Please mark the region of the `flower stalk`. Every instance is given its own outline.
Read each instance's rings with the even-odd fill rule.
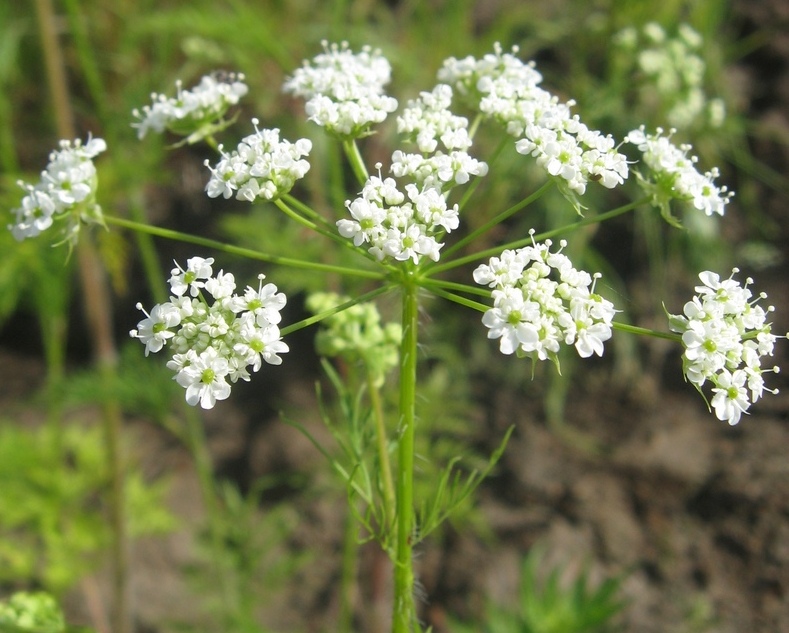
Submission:
[[[324,272],[333,272],[338,274],[373,279],[381,279],[385,276],[380,272],[355,268],[344,267],[269,254],[203,237],[169,229],[149,225],[122,218],[106,215],[104,219],[106,223],[168,239],[197,245],[253,260],[262,261],[278,265]]]
[[[414,456],[416,419],[415,414],[417,366],[418,320],[418,287],[411,276],[406,276],[402,288],[402,337],[400,363],[400,417],[398,431],[398,458],[396,488],[397,494],[397,535],[395,559],[395,576],[393,624],[393,633],[408,633],[416,616],[413,597],[414,583],[413,557],[414,505]]]

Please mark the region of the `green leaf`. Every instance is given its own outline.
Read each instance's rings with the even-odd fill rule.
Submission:
[[[436,529],[464,503],[468,500],[479,485],[491,472],[501,457],[515,428],[513,424],[507,431],[499,447],[494,451],[485,467],[481,470],[473,470],[465,477],[455,467],[460,461],[460,456],[453,458],[441,473],[432,495],[422,506],[417,514],[417,523],[419,527],[418,540],[422,540]]]

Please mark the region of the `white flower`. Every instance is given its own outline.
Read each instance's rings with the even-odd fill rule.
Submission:
[[[473,275],[474,281],[478,284],[488,286],[492,288],[499,287],[514,286],[521,277],[524,268],[529,261],[523,256],[524,250],[516,251],[508,249],[503,251],[500,257],[491,257],[488,264],[483,264],[479,266],[474,270]]]
[[[424,189],[434,188],[440,191],[445,191],[456,185],[468,183],[470,176],[483,176],[487,174],[488,168],[487,164],[472,157],[464,151],[453,151],[449,154],[445,154],[440,151],[431,156],[425,156],[421,154],[405,153],[397,149],[392,156],[391,172],[397,177],[410,177]]]
[[[569,112],[574,101],[564,103],[539,86],[543,78],[535,69],[533,63],[524,63],[516,57],[517,48],[513,48],[511,53],[503,53],[501,46],[496,44],[493,52],[478,60],[471,57],[459,61],[454,58],[447,59],[439,73],[439,79],[449,84],[483,114],[492,118],[504,126],[508,133],[518,138],[516,149],[519,153],[532,156],[552,176],[560,180],[560,185],[573,194],[583,194],[589,181],[595,181],[610,189],[621,183],[629,176],[626,157],[615,149],[613,139],[587,127]]]
[[[614,313],[612,304],[601,300],[571,300],[570,316],[573,320],[572,324],[566,327],[565,344],[574,344],[579,355],[583,358],[587,358],[593,355],[602,356],[604,349],[604,342],[611,338],[612,332],[610,324]],[[599,305],[601,310],[595,311],[595,304]]]
[[[750,405],[745,385],[747,378],[746,372],[739,370],[732,372],[725,370],[717,375],[716,386],[711,390],[714,394],[711,404],[718,419],[722,421],[726,421],[731,425],[736,425],[740,420],[742,413],[746,413]]]
[[[227,381],[250,380],[250,369],[256,373],[264,362],[274,365],[283,363],[279,355],[289,351],[277,326],[281,319],[280,312],[286,303],[286,297],[271,283],[263,285],[263,274],[257,290],[247,286],[243,296],[236,296],[234,275],[221,271],[214,276],[212,270],[213,258],[194,257],[189,259],[185,271],[176,263],[170,281],[173,294],[168,302],[156,305],[130,334],[145,344],[145,353],[157,352],[168,345],[173,356],[166,366],[176,373],[175,380],[186,389],[186,401],[193,406],[199,402],[203,408],[212,408],[216,401],[228,398],[231,388]]]
[[[687,379],[699,388],[709,381],[714,395],[711,403],[718,418],[735,425],[745,411],[767,391],[774,393],[778,391],[765,388],[763,374],[768,371],[777,372],[777,367],[762,369],[762,357],[772,355],[774,342],[777,337],[771,333],[771,326],[766,321],[766,316],[773,308],[764,309],[755,302],[766,297],[763,293],[754,301],[750,301],[752,294],[748,288],[752,281],[749,277],[743,286],[732,277],[738,270],[734,269],[732,276],[723,280],[715,273],[706,270],[698,275],[703,284],[695,287],[697,295],[685,304],[682,315],[669,315],[669,323],[672,330],[681,334],[683,347],[683,371]]]
[[[239,298],[233,310],[238,313],[245,310],[254,314],[257,325],[262,327],[271,324],[277,325],[281,319],[280,311],[284,308],[287,300],[285,294],[278,292],[277,286],[272,283],[263,284],[266,275],[259,275],[260,284],[257,290],[249,286],[245,290],[243,297]]]
[[[225,153],[222,146],[218,147],[222,157],[213,169],[207,160],[205,164],[211,172],[211,177],[205,187],[208,196],[229,198],[235,194],[236,199],[252,202],[259,199],[272,200],[289,192],[298,180],[304,177],[311,166],[304,157],[309,155],[313,144],[307,139],[300,139],[294,143],[280,139],[278,129],[258,129],[259,119],[251,119],[256,133],[246,137],[238,144],[237,149],[229,154]]]
[[[145,355],[148,356],[150,352],[156,353],[162,348],[169,338],[173,337],[175,333],[170,329],[179,325],[181,318],[180,311],[171,303],[156,304],[149,314],[145,313],[147,318],[139,322],[138,329],[130,331],[130,336],[137,338],[145,345]],[[139,302],[137,308],[145,312],[142,306]]]
[[[202,408],[207,409],[213,408],[217,400],[223,400],[229,397],[231,388],[225,379],[229,371],[229,366],[226,358],[220,357],[216,349],[209,347],[198,355],[192,351],[187,353],[189,364],[183,367],[175,378],[179,385],[186,388],[186,402],[193,406],[199,402]]]
[[[283,87],[285,91],[306,99],[305,110],[309,119],[333,133],[346,138],[355,138],[368,134],[371,126],[384,120],[388,114],[396,110],[398,101],[384,94],[384,86],[390,82],[392,68],[379,51],[366,46],[358,53],[353,53],[345,42],[339,45],[323,42],[324,52],[307,61],[288,78]]]
[[[489,330],[487,335],[489,339],[500,339],[500,351],[508,355],[514,353],[521,345],[525,345],[530,351],[534,350],[539,340],[539,336],[535,323],[539,317],[539,305],[533,302],[525,303],[522,291],[516,288],[511,287],[493,291],[494,307],[483,314],[482,322]]]
[[[368,242],[375,245],[385,231],[383,227],[386,219],[386,212],[381,203],[373,198],[369,199],[363,197],[350,201],[346,201],[346,206],[354,220],[341,219],[337,222],[338,230],[343,237],[352,238],[356,247]]]
[[[436,152],[439,141],[448,150],[467,150],[472,144],[468,131],[468,119],[454,115],[449,109],[452,102],[452,88],[445,84],[439,84],[430,92],[421,92],[419,98],[408,102],[407,106],[397,121],[398,132],[405,135],[407,139],[417,142],[420,152],[428,154]]]
[[[180,80],[176,82],[176,96],[171,98],[155,93],[151,95],[152,104],[133,110],[133,116],[140,120],[132,124],[138,131],[138,136],[141,140],[149,131],[161,133],[167,130],[186,136],[200,131],[203,126],[209,125],[221,120],[231,106],[236,104],[248,91],[243,74],[223,73],[216,73],[202,77],[200,83],[190,90],[184,90]]]
[[[671,143],[670,137],[674,130],[670,130],[669,137],[662,136],[663,130],[658,127],[655,134],[647,134],[644,126],[630,132],[624,140],[637,146],[642,155],[644,163],[652,173],[643,175],[639,182],[652,199],[652,203],[662,209],[664,216],[669,217],[668,205],[671,200],[675,199],[690,203],[710,217],[712,214],[722,215],[733,194],[725,187],[717,187],[713,181],[720,175],[716,168],[701,175],[696,169],[697,157],[687,155],[692,146],[685,144],[678,147]]]
[[[176,262],[176,267],[172,269],[169,281],[171,291],[174,295],[179,297],[184,295],[188,289],[192,297],[196,297],[205,284],[202,280],[209,279],[212,274],[212,270],[213,258],[194,257],[187,260],[187,269],[183,270]]]
[[[488,338],[500,339],[500,350],[507,355],[516,352],[541,360],[555,359],[561,344],[574,345],[580,357],[602,356],[605,342],[612,334],[611,324],[615,311],[611,303],[594,293],[594,282],[599,276],[576,270],[564,253],[550,251],[551,241],[515,250],[505,250],[499,258],[491,258],[488,264],[482,264],[473,272],[476,283],[493,288],[491,294],[495,305],[484,313],[482,323],[489,328]]]
[[[360,197],[352,201],[346,201],[346,205],[353,219],[340,219],[336,224],[341,236],[352,239],[355,246],[369,244],[368,251],[380,261],[390,258],[400,262],[410,260],[417,265],[424,257],[438,262],[442,245],[436,236],[445,231],[449,232],[458,226],[458,206],[448,207],[444,196],[437,190],[430,188],[420,189],[414,184],[407,184],[405,194],[398,190],[395,181],[390,178],[383,179],[379,176],[371,176],[365,184]]]
[[[221,271],[215,276],[211,277],[205,282],[204,289],[213,296],[215,300],[220,301],[229,297],[233,294],[236,286],[234,276],[230,273],[225,273]]]
[[[234,351],[239,357],[244,359],[246,365],[251,365],[254,372],[259,370],[263,361],[273,365],[280,365],[282,361],[278,354],[289,352],[289,348],[281,339],[279,328],[275,325],[267,325],[262,328],[251,322],[246,322],[242,327],[239,333],[241,341],[234,346]]]
[[[84,146],[79,138],[72,142],[65,140],[60,141],[59,150],[51,151],[46,169],[42,171],[40,181],[33,185],[18,180],[18,185],[26,191],[20,207],[13,210],[17,221],[8,227],[15,239],[19,241],[36,236],[48,229],[57,221],[65,221],[66,225],[63,229],[64,240],[72,245],[76,242],[81,222],[102,223],[101,207],[95,201],[98,178],[92,159],[108,147],[103,139],[89,137]]]

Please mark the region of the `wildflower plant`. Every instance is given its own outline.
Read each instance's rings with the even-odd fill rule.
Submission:
[[[742,285],[732,277],[739,271],[735,268],[730,278],[722,280],[715,272],[705,271],[699,274],[702,285],[694,287],[698,294],[685,304],[682,315],[669,315],[671,329],[682,335],[684,376],[699,390],[709,381],[712,385],[712,407],[717,418],[734,425],[739,422],[742,414],[747,412],[751,404],[761,398],[764,392],[777,393],[776,389],[766,388],[764,382],[764,373],[779,372],[778,366],[762,368],[762,358],[773,355],[776,338],[767,322],[768,314],[775,309],[771,306],[763,308],[757,302],[767,297],[763,292],[754,300],[748,286],[754,282],[749,278]]]
[[[179,90],[174,100],[155,95],[154,104],[134,113],[139,136],[169,130],[193,142],[201,138],[218,151],[217,163],[206,162],[207,196],[270,204],[337,251],[357,258],[355,265],[339,265],[328,253],[318,261],[270,254],[105,214],[105,223],[261,261],[352,281],[367,291],[314,295],[307,303],[314,314],[298,322],[282,325],[280,316],[288,298],[271,282],[237,293],[234,274],[214,270],[216,258],[198,253],[170,272],[170,299],[153,307],[130,334],[144,345],[145,355],[167,350],[175,381],[184,388],[187,404],[210,408],[230,396],[232,384],[283,360],[289,334],[320,322],[319,352],[365,365],[374,424],[375,486],[359,478],[360,464],[335,469],[347,484],[354,512],[370,538],[376,538],[394,563],[393,632],[420,630],[415,599],[414,548],[467,498],[503,452],[508,433],[486,467],[463,478],[450,464],[436,479],[434,495],[417,500],[414,487],[420,318],[429,294],[479,313],[482,325],[503,354],[557,362],[562,346],[573,347],[581,358],[602,356],[615,331],[664,337],[682,347],[684,374],[698,389],[711,382],[716,416],[733,424],[764,391],[761,358],[772,353],[776,336],[747,287],[707,272],[682,315],[669,316],[670,331],[657,332],[616,321],[617,306],[602,295],[599,272],[587,272],[567,255],[572,231],[651,205],[673,224],[670,204],[688,204],[707,215],[723,215],[731,193],[714,183],[718,170],[698,171],[689,146],[673,146],[669,137],[639,128],[620,141],[583,123],[572,100],[563,101],[544,88],[537,67],[498,45],[482,58],[447,59],[437,73],[437,85],[408,100],[395,125],[404,145],[393,150],[388,167],[377,159],[370,173],[358,143],[399,106],[385,91],[393,70],[381,52],[368,46],[355,53],[348,44],[324,44],[323,52],[296,69],[284,84],[284,91],[304,100],[305,116],[340,143],[356,183],[347,196],[342,218],[327,216],[300,199],[297,185],[309,170],[310,140],[288,141],[253,118],[254,131],[228,153],[212,136],[226,127],[225,112],[247,92],[238,76],[208,77],[194,91]],[[495,167],[498,151],[486,161],[479,157],[473,140],[484,125],[521,156],[524,170],[536,163],[546,183],[509,208],[490,215],[470,232],[463,220],[486,204],[476,190]],[[558,189],[580,215],[566,227],[513,236],[504,244],[477,246],[488,233],[554,189]],[[613,189],[624,185],[633,170],[646,196],[603,213],[587,210],[581,200],[590,188]],[[396,367],[399,396],[396,413],[388,416],[376,395]],[[401,323],[382,325],[374,301],[385,294],[398,298]],[[36,214],[21,211],[12,231],[35,234]],[[473,263],[467,283],[446,277]],[[76,213],[71,222],[92,220],[91,214]],[[551,239],[566,233],[557,248]]]
[[[714,181],[720,175],[717,167],[701,174],[696,167],[698,157],[688,154],[693,148],[688,144],[674,145],[669,137],[676,130],[671,130],[669,136],[663,136],[663,130],[659,127],[654,134],[649,134],[643,126],[628,133],[625,140],[638,148],[642,155],[641,161],[648,171],[644,174],[636,172],[639,184],[650,197],[653,205],[659,208],[664,219],[673,224],[679,223],[670,211],[670,201],[677,200],[692,204],[693,207],[708,216],[715,214],[722,216],[726,206],[733,195],[725,186],[716,186]]]
[[[166,130],[175,134],[187,137],[185,142],[194,143],[209,137],[225,128],[234,121],[223,119],[230,107],[237,104],[248,91],[243,74],[217,72],[203,77],[198,85],[189,90],[184,90],[180,80],[176,82],[176,96],[170,97],[156,93],[151,94],[152,104],[133,110],[133,116],[139,120],[132,124],[137,130],[139,139],[144,138],[149,132],[162,133]]]
[[[73,142],[66,140],[60,141],[59,148],[49,155],[49,163],[36,184],[29,184],[22,181],[18,183],[27,193],[22,200],[20,207],[14,210],[15,222],[8,227],[18,241],[34,237],[56,225],[59,229],[60,241],[72,246],[78,241],[78,233],[82,224],[102,223],[101,209],[96,200],[96,190],[99,179],[92,159],[107,149],[106,141],[99,138],[90,138],[83,144],[79,138]]]
[[[213,258],[194,257],[188,260],[186,270],[176,264],[169,281],[171,293],[170,301],[155,305],[130,335],[145,344],[145,354],[157,352],[167,345],[173,354],[166,366],[175,372],[174,380],[186,390],[186,403],[210,410],[218,400],[229,398],[232,383],[251,380],[249,369],[256,373],[264,363],[278,365],[282,363],[280,355],[290,350],[282,340],[277,325],[281,319],[280,312],[286,302],[285,294],[279,292],[274,284],[263,285],[264,276],[260,275],[259,289],[248,286],[242,296],[235,294],[235,279],[232,274],[221,271],[214,275],[212,270]]]

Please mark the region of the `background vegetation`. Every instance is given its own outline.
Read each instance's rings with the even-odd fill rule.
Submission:
[[[16,244],[8,231],[0,235],[0,593],[41,587],[58,597],[76,622],[106,631],[114,589],[130,596],[126,617],[137,631],[378,631],[387,589],[378,580],[385,562],[368,546],[355,553],[345,516],[336,511],[344,492],[317,467],[318,455],[279,419],[280,408],[318,434],[323,427],[313,384],[322,375],[309,332],[295,339],[284,371],[234,391],[233,404],[201,419],[183,410],[180,392],[160,366],[143,360],[126,333],[139,319],[133,304],[162,297],[164,271],[194,249],[115,231],[95,231],[99,266],[106,274],[118,363],[109,378],[95,364],[96,329],[87,318],[78,259],[40,240]],[[265,207],[249,209],[234,201],[211,201],[204,195],[206,146],[170,148],[171,138],[137,139],[130,114],[155,92],[173,93],[176,78],[190,86],[215,69],[243,72],[250,87],[233,134],[246,134],[253,115],[288,138],[313,138],[312,168],[299,194],[328,215],[341,213],[348,190],[339,151],[300,116],[299,104],[281,93],[282,79],[328,40],[380,47],[395,69],[390,93],[402,103],[434,85],[436,70],[447,56],[484,55],[497,41],[536,62],[550,90],[575,101],[584,122],[621,138],[639,124],[666,126],[688,87],[678,75],[669,94],[638,63],[638,53],[650,46],[643,27],[654,21],[672,38],[689,24],[704,41],[693,53],[703,64],[699,86],[707,102],[718,98],[728,114],[722,123],[705,110],[683,122],[676,138],[692,142],[704,165],[718,165],[737,197],[721,223],[683,215],[684,231],[669,227],[648,209],[582,238],[584,257],[605,273],[607,291],[636,323],[660,329],[663,300],[683,301],[698,269],[740,266],[764,281],[780,311],[787,301],[783,284],[787,196],[785,95],[768,87],[781,84],[765,70],[772,57],[789,54],[769,13],[726,1],[563,0],[559,2],[226,0],[92,2],[63,0],[53,6],[77,135],[106,138],[112,158],[99,161],[100,204],[114,214],[274,252],[320,258],[323,248]],[[639,345],[625,339],[590,374],[563,361],[563,376],[542,367],[530,383],[530,367],[503,364],[476,321],[436,304],[423,384],[432,453],[441,461],[462,451],[473,466],[494,449],[510,421],[518,425],[511,456],[482,492],[482,507],[470,507],[424,551],[425,618],[436,630],[579,631],[617,622],[634,631],[780,630],[758,627],[789,624],[789,613],[769,600],[788,591],[786,556],[769,552],[781,524],[749,519],[760,544],[718,526],[743,512],[785,514],[789,492],[729,493],[727,453],[748,459],[749,436],[721,436],[710,415],[708,469],[635,476],[641,488],[621,494],[602,486],[600,505],[625,503],[650,537],[660,533],[653,520],[682,521],[686,510],[713,528],[711,539],[752,571],[754,598],[733,616],[721,605],[738,583],[719,574],[715,547],[677,574],[696,587],[687,603],[655,607],[646,586],[669,603],[667,557],[689,557],[686,546],[635,540],[647,553],[628,552],[628,530],[612,535],[595,523],[590,538],[556,540],[564,524],[586,525],[576,475],[633,477],[614,447],[653,419],[647,411],[682,386],[678,359],[664,344]],[[0,3],[0,202],[11,210],[22,196],[15,180],[35,178],[58,139],[58,105],[49,89],[39,21],[48,2]],[[495,179],[483,184],[486,204],[467,218],[472,227],[536,187],[543,177],[512,155],[500,158]],[[304,314],[304,295],[334,282],[270,267],[265,271],[291,298],[292,321]],[[125,488],[113,493],[112,431],[97,423],[109,402],[121,413]],[[704,418],[703,404],[692,395],[669,422],[671,443],[700,438],[686,406]],[[388,124],[362,144],[368,164],[387,160],[394,130]],[[547,198],[536,221],[547,228],[571,221],[573,212],[559,196]],[[667,480],[685,505],[656,514],[639,505],[652,496],[660,509]],[[544,536],[553,549],[541,577],[527,551]],[[786,439],[786,408],[774,404],[773,446]],[[112,555],[117,522],[123,521],[127,556]],[[258,267],[227,257],[237,276],[253,279]],[[572,557],[587,544],[583,559],[594,563],[593,583]],[[525,234],[536,218],[511,221],[506,231]],[[328,383],[323,388],[340,409],[349,402]],[[550,628],[554,612],[569,612],[560,628]],[[622,32],[634,28],[637,48],[628,48]],[[124,498],[125,517],[111,512],[117,499]],[[636,449],[654,449],[654,436]],[[515,561],[491,572],[507,556]]]

